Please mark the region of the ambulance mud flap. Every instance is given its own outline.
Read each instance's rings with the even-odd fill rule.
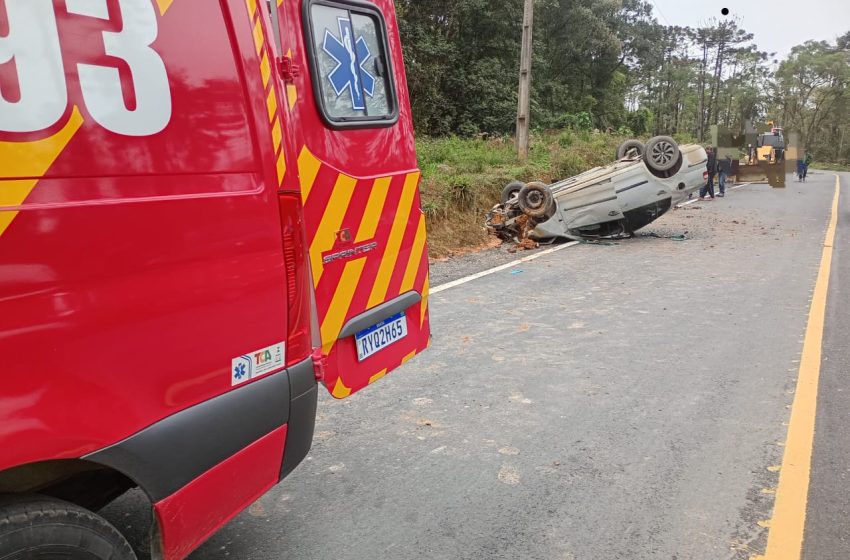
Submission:
[[[285,455],[282,470],[288,473],[305,456],[312,438],[316,407],[317,389],[312,360],[308,359],[290,368],[239,388],[177,413],[116,444],[88,455],[84,459],[116,469],[133,480],[156,502],[168,497],[202,474],[273,431],[289,423]],[[289,457],[290,441],[293,445],[292,459]]]

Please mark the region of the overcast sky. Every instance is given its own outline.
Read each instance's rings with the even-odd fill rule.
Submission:
[[[784,58],[793,46],[809,40],[824,40],[831,41],[850,30],[850,0],[716,0],[712,1],[678,0],[649,0],[655,4],[655,15],[659,22],[674,25],[697,27],[712,17],[722,18],[721,9],[725,7],[731,11],[728,17],[739,16],[741,27],[755,35],[754,41],[762,51],[777,52],[777,58]]]

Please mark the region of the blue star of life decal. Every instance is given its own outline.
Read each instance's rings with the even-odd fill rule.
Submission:
[[[234,369],[234,377],[238,380],[242,380],[247,374],[246,368],[244,364],[240,362]]]
[[[341,39],[337,37],[329,30],[325,30],[323,49],[338,64],[327,76],[338,98],[347,90],[349,90],[353,109],[361,111],[366,109],[364,93],[373,98],[376,80],[363,66],[372,56],[369,48],[362,35],[354,41],[354,32],[350,19],[339,17],[338,22]]]

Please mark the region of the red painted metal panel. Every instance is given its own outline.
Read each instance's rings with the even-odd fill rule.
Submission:
[[[66,114],[50,129],[27,133],[0,131],[0,354],[7,365],[0,401],[0,469],[34,461],[76,457],[114,443],[174,413],[231,390],[231,359],[287,340],[287,287],[283,251],[275,146],[253,23],[245,0],[106,1],[108,19],[70,14],[62,2],[46,3],[55,14],[68,98]],[[117,33],[130,21],[122,8],[148,2],[158,31],[147,53],[161,59],[167,74],[172,114],[162,132],[137,137],[108,130],[80,86],[80,64],[112,65],[119,74],[125,104],[132,109],[138,85],[124,60],[106,54],[103,31]],[[56,138],[57,129],[65,131],[55,157],[37,177],[33,172],[46,147],[33,141]],[[19,14],[12,20],[0,3],[0,28],[24,29],[28,22]],[[0,68],[0,87],[18,83],[14,65]],[[21,203],[9,203],[23,183],[32,189]]]
[[[179,560],[184,558],[216,531],[262,495],[278,482],[288,427],[284,426],[259,440],[199,477],[171,496],[154,505],[160,529],[165,560]]]

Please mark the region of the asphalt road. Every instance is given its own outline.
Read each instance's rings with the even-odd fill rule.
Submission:
[[[321,397],[315,443],[309,457],[293,474],[201,547],[192,559],[582,559],[742,560],[764,552],[769,518],[780,464],[806,323],[834,191],[834,174],[818,171],[806,185],[790,182],[784,190],[756,184],[731,191],[725,199],[693,204],[665,216],[634,239],[611,244],[575,246],[432,296],[433,348],[374,387],[342,403]],[[850,200],[844,200],[829,305],[806,546],[806,559],[850,558],[847,528],[850,439],[846,427],[850,394],[844,376],[850,364],[845,346],[850,320],[840,313],[850,286],[850,255],[844,249]],[[138,495],[130,494],[106,511],[116,525],[141,540],[148,519]],[[433,276],[447,278],[478,271],[484,256],[435,266]],[[686,242],[668,238],[687,231]],[[496,251],[493,260],[511,260]]]

